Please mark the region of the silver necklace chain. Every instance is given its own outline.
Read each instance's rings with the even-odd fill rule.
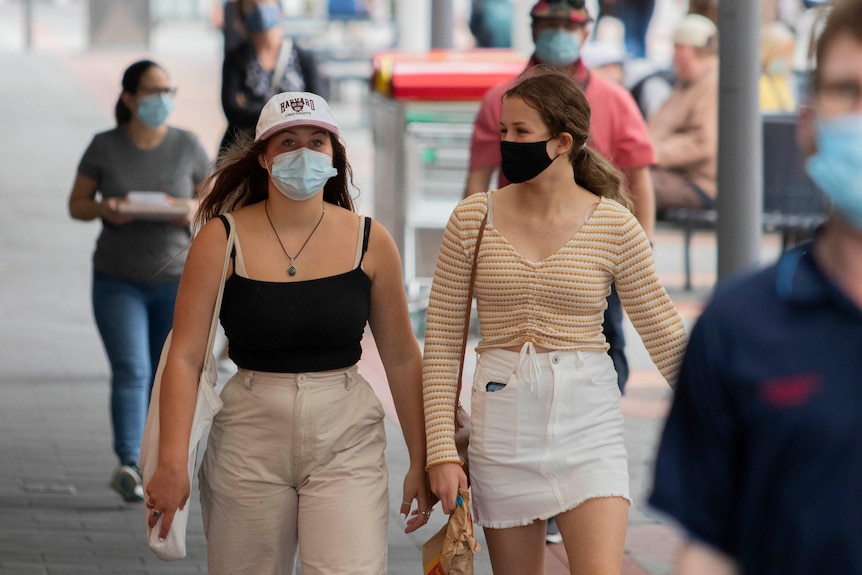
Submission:
[[[274,233],[283,252],[290,262],[290,266],[287,271],[290,276],[295,276],[297,272],[294,262],[299,256],[319,226],[325,214],[325,203],[321,215],[321,216],[295,256],[291,257],[286,250],[282,241],[272,221],[268,212],[268,200],[266,200],[264,206],[267,219]]]

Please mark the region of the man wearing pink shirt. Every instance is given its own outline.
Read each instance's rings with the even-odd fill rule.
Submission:
[[[591,138],[588,144],[607,158],[623,173],[628,192],[635,205],[635,214],[648,237],[652,236],[655,219],[655,198],[649,169],[656,159],[645,122],[632,96],[625,89],[591,73],[581,61],[580,48],[586,42],[592,20],[582,0],[541,0],[531,8],[532,32],[535,49],[524,72],[539,64],[569,69],[577,82],[584,90],[591,107]],[[494,173],[501,164],[499,124],[502,106],[502,96],[518,79],[513,79],[488,90],[483,99],[475,120],[465,195],[488,191]],[[618,376],[618,383],[622,392],[628,377],[628,365],[625,357],[622,327],[622,310],[616,291],[611,291],[605,316],[604,331]],[[500,170],[497,187],[509,184]]]

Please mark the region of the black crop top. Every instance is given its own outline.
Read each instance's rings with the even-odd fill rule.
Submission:
[[[365,217],[360,264],[349,272],[333,276],[300,282],[266,282],[240,276],[235,272],[226,280],[220,314],[220,319],[229,343],[229,357],[239,367],[250,370],[283,373],[314,372],[345,368],[357,363],[361,356],[361,341],[370,311],[371,281],[360,266],[368,245],[371,220]],[[224,216],[219,216],[227,229],[229,225]],[[232,254],[235,265],[236,248]]]

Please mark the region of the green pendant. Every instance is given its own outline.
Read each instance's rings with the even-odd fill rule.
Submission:
[[[295,268],[292,264],[288,270],[288,274],[291,276],[295,276],[297,272],[296,268]]]

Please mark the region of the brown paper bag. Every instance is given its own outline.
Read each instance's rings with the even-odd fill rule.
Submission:
[[[473,525],[469,502],[469,491],[460,490],[455,511],[451,514],[447,523],[430,539],[423,546],[423,563],[425,575],[473,575],[473,556],[481,549],[474,537]]]
[[[448,527],[448,522],[433,536],[426,542],[422,545],[422,554],[424,575],[445,575],[441,562],[442,552],[446,534]]]

